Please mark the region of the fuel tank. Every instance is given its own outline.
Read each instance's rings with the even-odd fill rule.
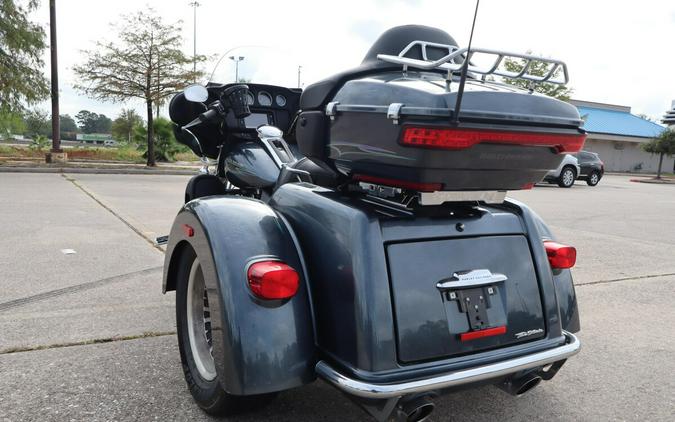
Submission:
[[[273,186],[276,182],[279,174],[279,168],[264,148],[257,143],[250,141],[245,141],[234,144],[230,148],[230,152],[224,160],[224,168],[228,181],[240,188],[265,188]]]

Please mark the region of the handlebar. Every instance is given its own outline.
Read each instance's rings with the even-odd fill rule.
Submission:
[[[202,123],[208,121],[212,121],[218,118],[226,115],[228,110],[232,110],[235,117],[239,119],[249,116],[251,114],[247,99],[249,90],[248,85],[242,84],[227,87],[220,95],[220,99],[213,102],[209,105],[208,109],[186,125],[181,129],[189,129]]]

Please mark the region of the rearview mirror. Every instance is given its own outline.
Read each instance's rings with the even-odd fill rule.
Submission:
[[[184,93],[185,98],[189,101],[194,102],[201,103],[205,102],[208,98],[208,93],[207,89],[203,86],[198,84],[192,84],[185,88]]]

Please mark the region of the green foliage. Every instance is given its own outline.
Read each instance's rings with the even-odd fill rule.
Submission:
[[[153,122],[153,104],[162,102],[201,76],[201,72],[192,72],[193,58],[184,54],[179,48],[183,45],[180,22],[166,25],[154,11],[145,9],[134,14],[121,16],[121,23],[116,26],[119,42],[98,43],[95,50],[85,52],[86,62],[73,68],[80,81],[76,88],[97,99],[123,102],[133,98],[143,99],[146,103],[148,125],[150,129],[147,134],[148,166],[154,166]],[[203,61],[205,57],[199,56],[196,61]]]
[[[525,89],[532,89],[536,92],[565,101],[568,101],[574,90],[563,85],[548,83],[534,83],[526,80],[509,78],[504,77],[503,81],[507,84],[519,87]],[[551,69],[551,65],[544,62],[533,61],[528,69],[527,74],[537,76],[545,76]],[[510,72],[520,72],[524,67],[527,61],[523,59],[516,60],[507,57],[504,61],[504,69]],[[554,78],[559,77],[562,69],[558,69],[554,74]],[[531,54],[531,50],[526,53]]]
[[[131,143],[133,139],[134,129],[137,125],[142,125],[142,118],[132,109],[123,109],[121,111],[119,116],[113,121],[111,131],[114,139],[123,143]]]
[[[99,114],[85,110],[81,110],[75,117],[82,132],[86,134],[95,133],[111,133],[112,120],[103,114]]]
[[[43,63],[43,51],[46,47],[44,29],[40,26],[28,20],[28,16],[40,3],[36,0],[0,0],[0,111],[7,112],[24,110],[24,104],[32,105],[46,98],[49,92],[48,82],[42,73]]]
[[[658,137],[654,138],[648,142],[641,145],[642,149],[646,152],[660,155],[658,170],[656,178],[660,180],[661,176],[662,164],[664,155],[671,156],[675,154],[675,130],[668,128],[663,131]]]
[[[0,112],[0,140],[6,138],[10,135],[15,134],[22,134],[26,131],[26,126],[22,115],[18,113],[6,112]]]
[[[74,119],[70,115],[66,114],[66,115],[59,115],[60,127],[60,138],[64,140],[75,140],[79,130]]]
[[[41,151],[45,148],[49,146],[49,142],[47,138],[46,137],[42,135],[37,135],[39,136],[34,137],[29,144],[29,149],[37,151]]]
[[[34,138],[38,136],[49,136],[51,133],[51,120],[49,114],[45,110],[39,109],[35,109],[27,112],[24,117],[24,121],[26,126],[25,135],[31,138]]]
[[[160,117],[153,120],[154,147],[154,152],[156,161],[171,162],[175,160],[176,153],[185,152],[187,148],[177,142],[174,136],[173,129],[173,124],[167,119]],[[147,157],[148,151],[146,145],[141,143],[147,136],[147,130],[145,126],[141,125],[137,125],[134,129],[134,141],[139,143],[139,150],[144,151],[143,156]]]

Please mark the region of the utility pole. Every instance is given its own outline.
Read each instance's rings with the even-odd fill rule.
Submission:
[[[196,22],[196,13],[197,9],[200,5],[199,1],[194,1],[188,4],[193,7],[193,68],[194,78],[193,82],[197,83],[196,82],[196,70],[197,57],[197,53]]]
[[[50,0],[49,4],[50,10],[50,42],[51,64],[51,92],[52,114],[52,153],[61,153],[60,136],[59,105],[58,78],[57,47],[56,14],[55,0]],[[51,154],[47,160],[51,162]]]
[[[301,70],[302,66],[300,64],[298,67],[298,76],[297,87],[300,88],[301,88]]]
[[[244,60],[245,57],[243,56],[230,56],[229,58],[235,62],[235,83],[238,83],[239,80],[238,75],[238,68],[239,62]]]

